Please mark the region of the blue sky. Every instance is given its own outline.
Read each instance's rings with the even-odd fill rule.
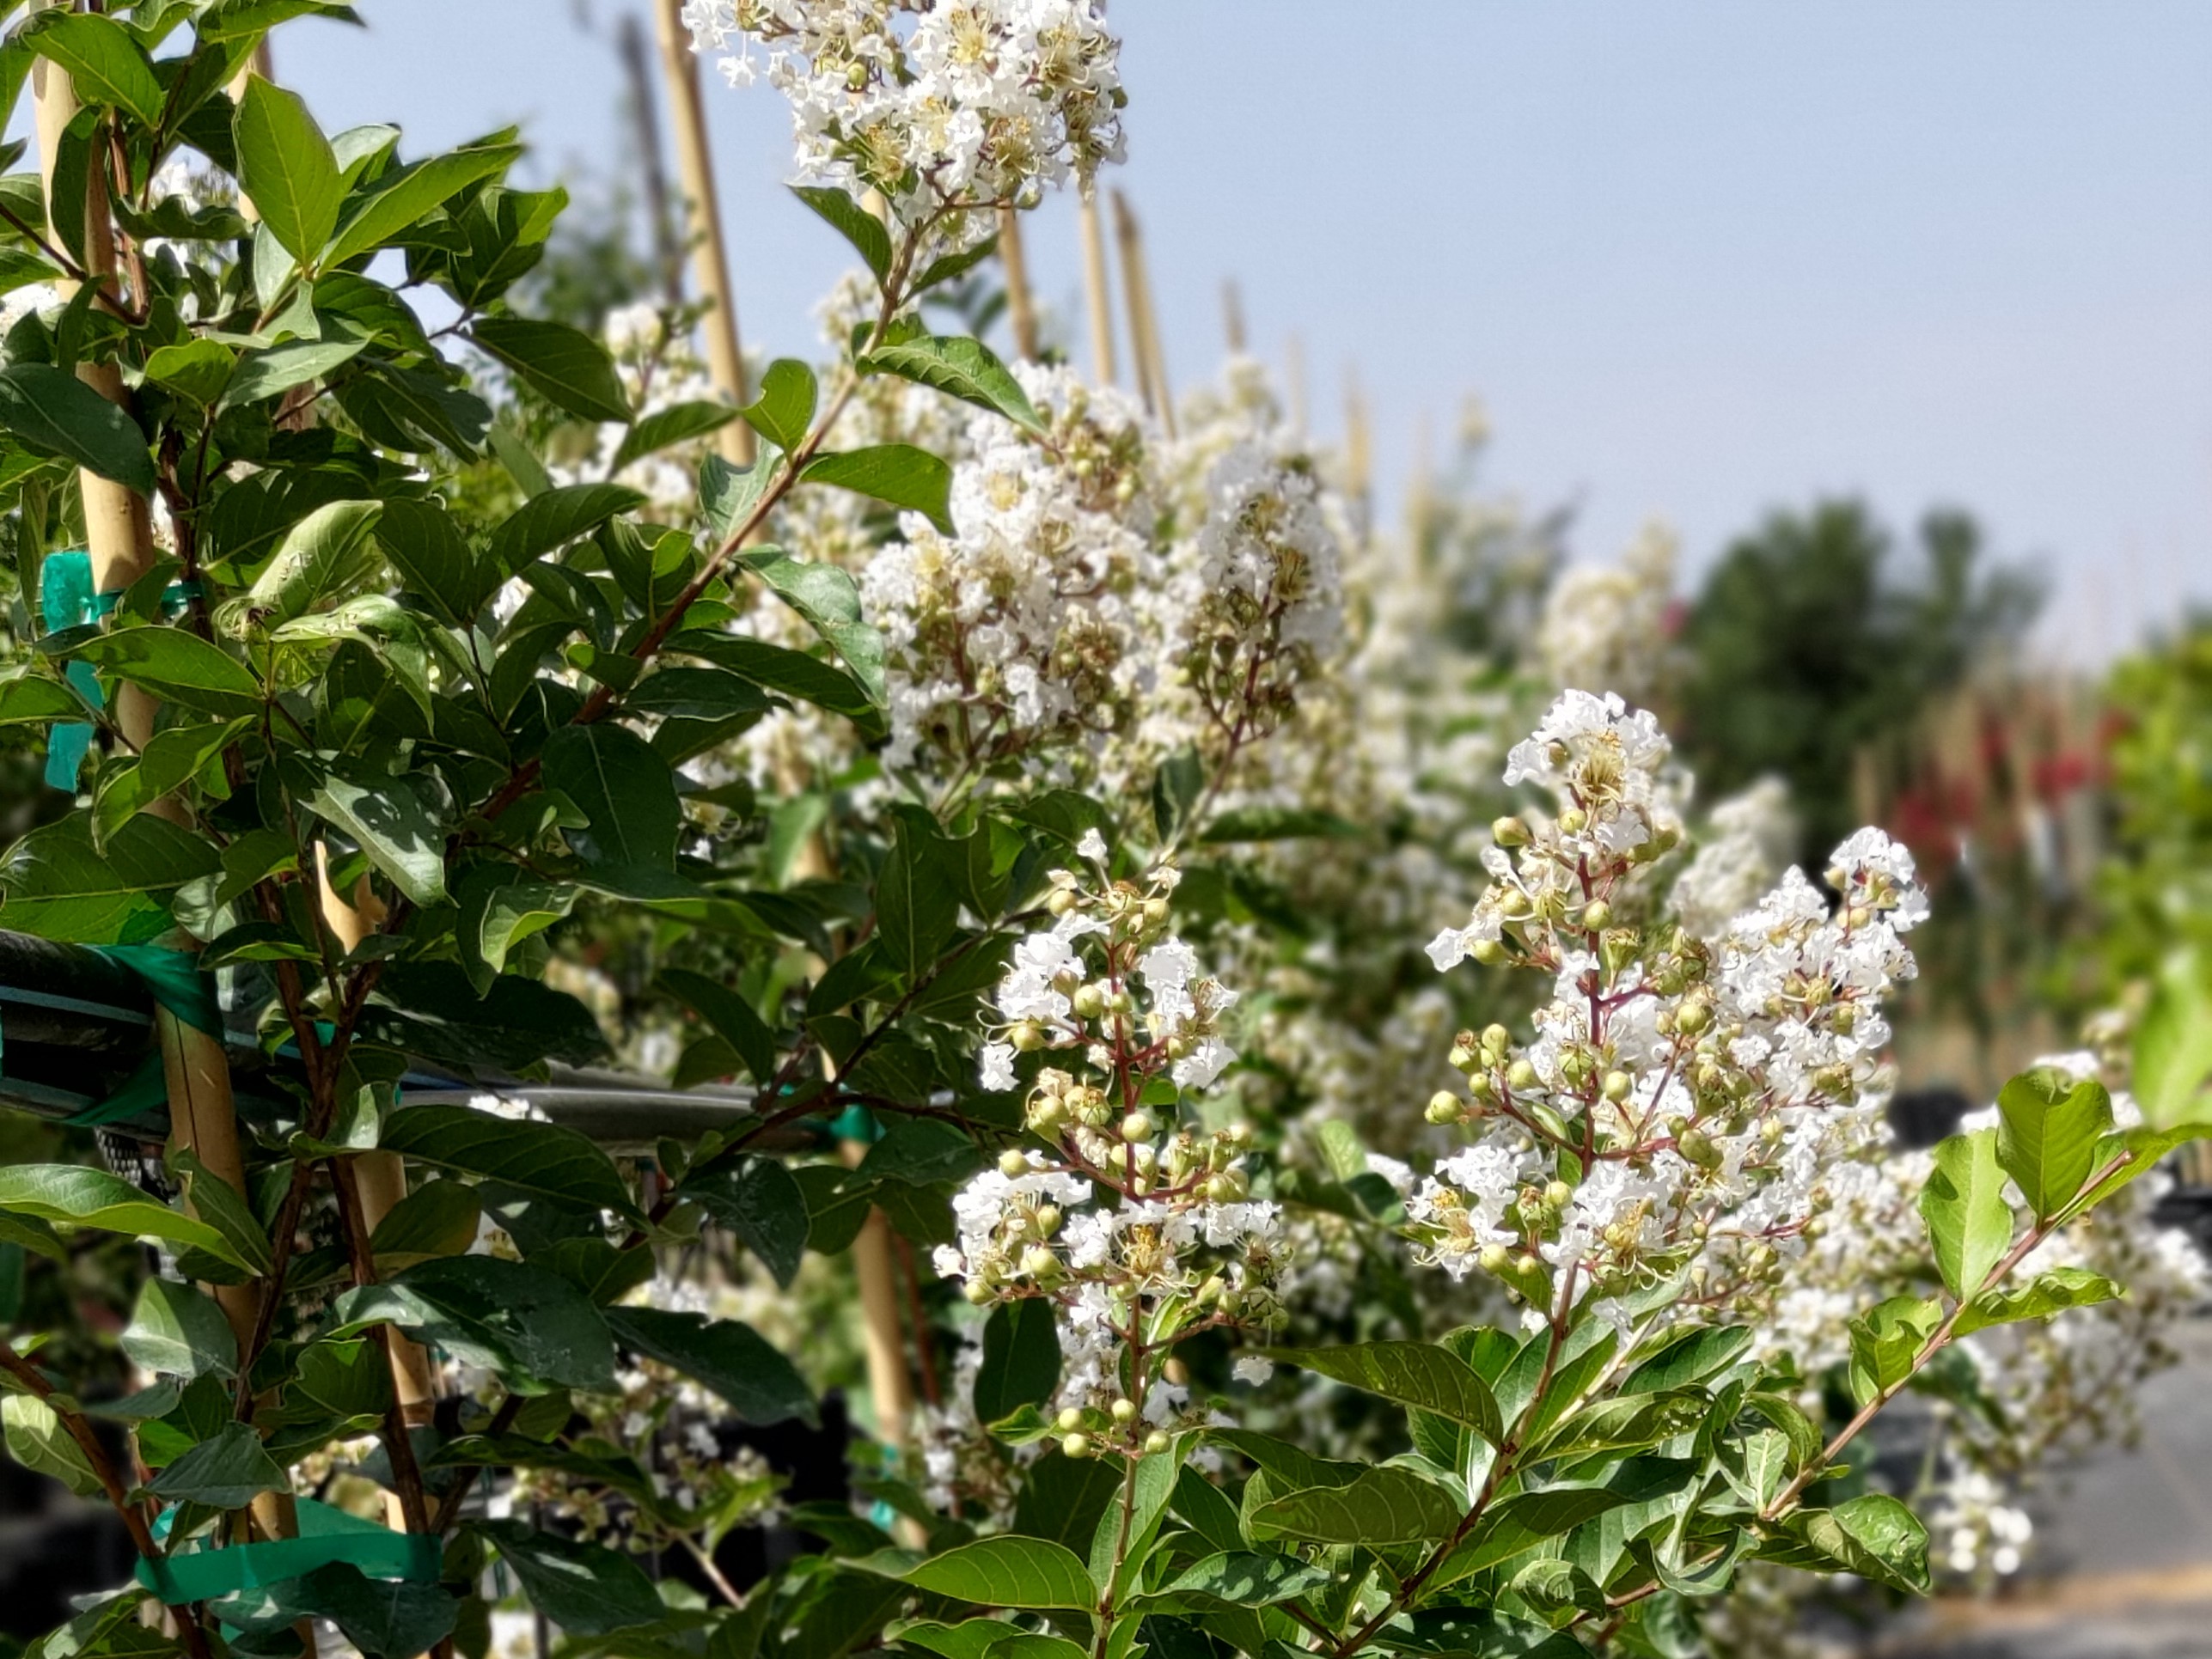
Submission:
[[[2212,600],[2212,8],[2196,0],[2008,0],[1487,3],[1414,3],[1347,9],[1299,0],[1112,0],[1109,18],[1124,36],[1131,160],[1118,179],[1145,219],[1173,381],[1210,374],[1222,351],[1220,284],[1238,281],[1255,350],[1280,365],[1296,338],[1317,431],[1339,428],[1345,375],[1354,365],[1375,414],[1378,478],[1393,493],[1409,473],[1424,425],[1440,450],[1468,393],[1482,397],[1496,434],[1487,476],[1534,506],[1577,503],[1577,556],[1609,558],[1648,514],[1677,526],[1693,567],[1769,507],[1854,491],[1900,523],[1942,502],[1977,511],[2003,552],[2044,558],[2057,589],[2046,648],[2075,660],[2102,658],[2191,594]],[[279,32],[277,67],[333,126],[388,119],[408,129],[410,151],[520,119],[540,146],[536,177],[608,176],[627,153],[611,24],[632,0],[361,0],[367,33],[309,21]],[[781,351],[810,344],[810,306],[837,270],[842,246],[779,191],[788,155],[777,95],[708,88],[747,340]],[[1079,298],[1073,216],[1060,203],[1036,217],[1030,238],[1042,298],[1072,318]]]

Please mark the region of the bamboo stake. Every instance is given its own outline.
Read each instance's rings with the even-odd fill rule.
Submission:
[[[1095,192],[1085,192],[1079,196],[1079,212],[1084,262],[1085,294],[1095,378],[1099,386],[1111,386],[1118,381],[1103,234]]]
[[[1125,302],[1128,313],[1132,356],[1135,363],[1141,396],[1147,409],[1158,418],[1169,438],[1176,436],[1176,426],[1144,253],[1140,228],[1124,193],[1117,190],[1113,194],[1116,235],[1122,264]]]
[[[1036,362],[1040,356],[1036,320],[1028,278],[1018,211],[1009,205],[998,209],[998,248],[1006,284],[1008,320],[1017,354],[1023,361]]]
[[[1370,491],[1372,478],[1372,443],[1367,406],[1355,369],[1347,373],[1346,385],[1346,480],[1347,494],[1364,507]]]
[[[625,13],[617,22],[616,44],[628,90],[628,103],[643,178],[646,217],[664,297],[671,305],[682,302],[684,253],[677,231],[659,137],[649,51],[639,21],[634,13]]]
[[[350,900],[339,896],[330,881],[327,844],[318,840],[315,850],[318,900],[324,921],[339,948],[350,954],[382,923],[387,907],[376,897],[365,875],[357,882]],[[351,1179],[364,1232],[371,1234],[407,1192],[404,1162],[398,1155],[381,1150],[364,1153],[336,1166],[340,1179]],[[435,1376],[424,1348],[394,1333],[391,1342],[393,1382],[404,1421],[411,1429],[431,1423],[436,1400]],[[400,1496],[388,1491],[385,1507],[394,1528],[405,1529]]]
[[[1303,438],[1310,429],[1305,357],[1301,338],[1294,332],[1288,340],[1286,351],[1285,377],[1291,432],[1295,436]]]
[[[1247,351],[1246,326],[1239,286],[1234,278],[1225,279],[1222,286],[1225,336],[1227,352],[1233,357],[1243,357]]]
[[[718,393],[737,406],[750,402],[739,340],[734,290],[730,277],[695,62],[687,31],[681,19],[681,0],[655,0],[654,10],[684,193],[687,200],[693,278],[700,296],[709,307],[704,320],[710,376]],[[715,436],[718,450],[732,464],[750,467],[755,457],[755,436],[749,424],[738,419],[724,424]]]
[[[154,1022],[170,1110],[170,1150],[192,1152],[210,1176],[247,1192],[228,1063],[220,1036],[200,1030],[158,1005]],[[152,567],[157,558],[148,500],[119,484],[81,468],[78,477],[94,589],[102,594],[125,589]],[[51,203],[60,143],[81,107],[68,75],[50,59],[35,58],[31,71],[43,195]],[[94,283],[112,285],[116,251],[103,167],[88,168],[82,257]],[[158,701],[133,684],[115,687],[113,711],[117,728],[132,748],[143,748],[154,729]],[[209,1287],[242,1349],[254,1332],[266,1286],[253,1282]],[[251,1506],[254,1522],[267,1538],[289,1536],[294,1529],[290,1495],[265,1492]],[[115,364],[79,363],[78,378],[119,406],[126,401],[119,369]],[[191,815],[181,801],[171,796],[152,803],[149,811],[187,828]],[[56,289],[65,298],[78,286],[67,279],[57,279]],[[41,11],[58,0],[34,0]]]

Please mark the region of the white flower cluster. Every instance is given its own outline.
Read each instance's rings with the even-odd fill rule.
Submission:
[[[1592,686],[1635,701],[1648,701],[1661,690],[1668,658],[1658,644],[1667,637],[1668,612],[1673,602],[1677,543],[1671,533],[1659,525],[1647,526],[1615,567],[1575,565],[1561,575],[1547,598],[1537,632],[1537,656],[1552,686]]]
[[[1274,731],[1317,678],[1344,627],[1341,545],[1311,467],[1238,405],[1225,406],[1222,422],[1173,442],[1148,429],[1126,398],[1085,388],[1070,371],[1021,366],[1015,370],[1048,429],[1038,440],[990,413],[976,415],[953,477],[951,537],[909,514],[900,540],[881,549],[860,574],[865,610],[886,638],[893,766],[932,769],[962,783],[1018,762],[1051,779],[1144,787],[1164,757],[1194,748],[1214,777]]]
[[[1421,1253],[1457,1276],[1478,1263],[1531,1302],[1615,1298],[1685,1269],[1694,1290],[1771,1278],[1816,1220],[1826,1162],[1838,1134],[1877,1109],[1882,997],[1914,967],[1899,936],[1927,915],[1909,854],[1876,830],[1861,831],[1838,849],[1827,879],[1842,898],[1835,910],[1798,870],[1719,934],[1704,937],[1653,912],[1653,865],[1681,837],[1662,772],[1670,747],[1653,717],[1610,697],[1569,691],[1509,757],[1507,782],[1535,784],[1555,797],[1556,813],[1534,823],[1501,819],[1487,863],[1494,878],[1466,927],[1445,930],[1430,948],[1439,969],[1470,955],[1547,974],[1553,994],[1534,1016],[1534,1040],[1520,1043],[1501,1025],[1462,1034],[1451,1056],[1467,1092],[1442,1091],[1429,1103],[1430,1121],[1471,1125],[1476,1143],[1442,1162],[1408,1206]]]
[[[1785,783],[1771,775],[1714,807],[1691,857],[1675,883],[1668,901],[1677,920],[1694,935],[1710,937],[1758,903],[1787,867],[1800,833]]]
[[[1241,1158],[1250,1134],[1240,1127],[1209,1133],[1174,1121],[1168,1103],[1212,1083],[1234,1055],[1218,1034],[1220,1016],[1234,1000],[1167,927],[1176,872],[1164,865],[1146,881],[1086,885],[1069,871],[1055,875],[1053,928],[1024,940],[998,993],[1005,1034],[983,1053],[985,1087],[1014,1087],[1017,1057],[1040,1053],[1060,1063],[1038,1065],[1029,1088],[1024,1122],[1052,1151],[1011,1150],[955,1198],[957,1244],[938,1247],[934,1266],[978,1306],[1041,1296],[1054,1303],[1065,1365],[1054,1423],[1069,1455],[1156,1451],[1188,1418],[1189,1394],[1169,1357],[1174,1344],[1207,1328],[1266,1329],[1279,1315],[1278,1285],[1287,1259],[1278,1206],[1251,1199]]]
[[[1092,0],[686,0],[681,15],[698,52],[712,52],[732,87],[755,78],[755,46],[766,50],[767,77],[791,104],[798,170],[809,180],[881,193],[901,223],[918,228],[941,219],[955,241],[985,218],[967,210],[1000,204],[1033,205],[1045,186],[1075,180],[1086,187],[1098,166],[1123,155],[1118,40],[1104,28]]]

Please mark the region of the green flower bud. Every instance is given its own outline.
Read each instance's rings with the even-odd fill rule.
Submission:
[[[1449,1091],[1440,1090],[1433,1095],[1427,1106],[1424,1115],[1427,1122],[1437,1126],[1458,1122],[1463,1115],[1463,1108],[1457,1098]]]
[[[1070,1458],[1079,1459],[1088,1456],[1091,1449],[1091,1443],[1086,1435],[1079,1432],[1067,1434],[1061,1439],[1060,1447],[1063,1453]]]
[[[1531,839],[1531,833],[1525,822],[1517,816],[1508,815],[1497,818],[1492,826],[1493,839],[1501,847],[1512,848],[1525,845]]]
[[[1030,1174],[1030,1166],[1025,1155],[1017,1150],[1009,1149],[1002,1152],[999,1160],[999,1167],[1001,1174],[1011,1179]]]
[[[1055,1418],[1056,1426],[1064,1433],[1072,1432],[1081,1428],[1085,1417],[1079,1409],[1071,1406],[1062,1410]]]

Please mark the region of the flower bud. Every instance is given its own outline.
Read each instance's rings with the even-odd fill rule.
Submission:
[[[1079,1408],[1069,1406],[1059,1412],[1055,1420],[1056,1425],[1063,1433],[1072,1432],[1081,1428],[1084,1418],[1083,1413]]]
[[[1702,1001],[1685,1000],[1675,1011],[1674,1022],[1677,1030],[1694,1037],[1707,1028],[1711,1022],[1711,1011],[1708,1004]]]
[[[1442,1125],[1459,1121],[1463,1114],[1463,1109],[1457,1098],[1449,1091],[1439,1090],[1431,1097],[1424,1113],[1427,1121],[1433,1125]]]
[[[1042,1280],[1057,1277],[1060,1268],[1059,1259],[1050,1248],[1042,1244],[1034,1244],[1024,1249],[1020,1264],[1023,1273],[1030,1278]]]
[[[1125,1424],[1133,1420],[1138,1414],[1138,1408],[1133,1401],[1125,1397],[1120,1397],[1114,1400],[1109,1408],[1109,1413],[1115,1423]]]
[[[1500,847],[1512,848],[1527,844],[1531,838],[1531,833],[1525,822],[1517,816],[1506,815],[1494,820],[1492,827],[1493,839]]]
[[[1158,1455],[1165,1452],[1170,1449],[1170,1438],[1164,1430],[1156,1430],[1148,1434],[1144,1443],[1144,1449],[1147,1454]]]
[[[1002,1152],[999,1160],[999,1168],[1002,1174],[1011,1179],[1030,1174],[1030,1166],[1026,1156],[1017,1150],[1009,1149]]]
[[[1105,990],[1096,984],[1088,984],[1079,987],[1072,994],[1071,1003],[1072,1012],[1078,1016],[1087,1021],[1097,1019],[1103,1012],[1106,1005]]]
[[[1617,1103],[1626,1101],[1633,1091],[1633,1080],[1629,1074],[1622,1070],[1616,1070],[1606,1072],[1602,1083],[1602,1094],[1607,1101]]]
[[[1684,1130],[1677,1138],[1677,1150],[1686,1161],[1701,1168],[1710,1168],[1721,1163],[1721,1155],[1709,1137],[1701,1130],[1692,1128]]]
[[[1062,1452],[1070,1458],[1080,1459],[1088,1456],[1091,1449],[1091,1442],[1087,1436],[1079,1432],[1066,1434],[1060,1443]]]
[[[1062,1213],[1058,1206],[1048,1204],[1039,1206],[1034,1213],[1033,1231],[1039,1239],[1048,1239],[1056,1231],[1062,1219]]]
[[[962,1298],[972,1305],[980,1307],[989,1304],[994,1298],[994,1294],[991,1288],[980,1278],[972,1278],[965,1281],[962,1288]]]
[[[1140,1110],[1129,1113],[1121,1120],[1119,1131],[1124,1142],[1131,1144],[1149,1142],[1155,1131],[1155,1125],[1151,1115]]]
[[[1143,907],[1144,918],[1148,924],[1157,926],[1165,922],[1170,913],[1170,906],[1165,898],[1154,897],[1146,900]]]
[[[1474,942],[1470,952],[1480,964],[1494,967],[1503,965],[1510,960],[1511,952],[1501,940],[1482,939]]]
[[[1042,1047],[1046,1040],[1046,1034],[1042,1025],[1035,1021],[1022,1021],[1013,1026],[1009,1034],[1009,1041],[1017,1052],[1034,1052]]]
[[[1563,833],[1571,836],[1580,835],[1588,826],[1587,814],[1580,808],[1570,807],[1559,814],[1558,826]]]
[[[1548,1184],[1544,1190],[1543,1199],[1546,1205],[1555,1212],[1564,1211],[1573,1199],[1573,1189],[1565,1182],[1555,1179]]]
[[[1162,1374],[1165,1381],[1177,1387],[1186,1386],[1189,1379],[1188,1366],[1178,1357],[1170,1356],[1164,1366]]]
[[[1055,916],[1064,916],[1074,909],[1079,901],[1077,894],[1070,888],[1056,887],[1047,896],[1046,907]]]
[[[1533,1090],[1539,1085],[1539,1075],[1532,1064],[1525,1058],[1513,1060],[1507,1071],[1507,1085],[1517,1093]]]
[[[1478,1255],[1479,1265],[1486,1271],[1494,1275],[1503,1275],[1512,1264],[1511,1253],[1503,1244],[1493,1241],[1482,1245]]]
[[[1582,915],[1582,925],[1586,930],[1599,931],[1610,925],[1612,918],[1612,912],[1609,902],[1602,899],[1593,900],[1585,907]]]

